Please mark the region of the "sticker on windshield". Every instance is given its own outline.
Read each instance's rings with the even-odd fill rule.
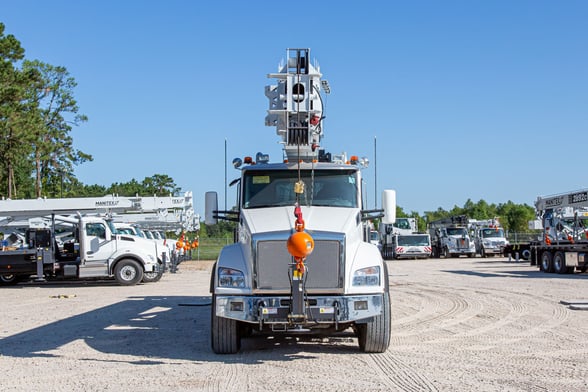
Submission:
[[[270,177],[268,176],[253,176],[252,181],[253,184],[269,184],[270,182]]]

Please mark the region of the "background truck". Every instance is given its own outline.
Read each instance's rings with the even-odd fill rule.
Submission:
[[[498,255],[504,255],[504,251],[508,243],[504,230],[500,225],[498,218],[482,220],[469,219],[469,223],[470,231],[474,240],[476,253],[483,257]]]
[[[84,217],[80,215],[76,218],[52,215],[49,228],[37,228],[29,227],[25,232],[26,241],[18,247],[4,246],[0,254],[0,281],[6,285],[35,276],[38,280],[72,278],[80,279],[93,278],[115,278],[121,285],[132,285],[141,281],[146,273],[157,271],[157,255],[155,246],[128,236],[114,234],[115,230],[110,222],[98,217]],[[61,249],[55,239],[55,227],[69,224],[72,234],[72,241],[64,243]]]
[[[395,259],[426,259],[431,257],[432,251],[430,235],[426,233],[416,233],[412,234],[395,234],[391,236],[392,257]]]
[[[7,284],[34,276],[39,280],[50,279],[77,278],[81,279],[114,277],[122,284],[134,284],[141,281],[148,282],[159,280],[162,271],[161,267],[163,254],[158,251],[153,241],[117,233],[110,218],[104,219],[120,212],[128,219],[135,216],[152,223],[158,221],[164,225],[170,223],[169,217],[173,217],[172,222],[186,228],[195,227],[191,192],[187,192],[183,197],[123,197],[112,195],[103,197],[83,198],[0,200],[0,227],[5,236],[0,258],[0,282]]]
[[[470,237],[468,227],[468,218],[463,214],[458,216],[453,216],[430,222],[428,226],[429,233],[431,237],[433,257],[458,257],[461,255],[466,255],[469,257],[474,257],[476,253],[475,244]]]
[[[535,203],[537,217],[542,222],[543,232],[541,239],[529,243],[532,265],[538,265],[542,272],[563,274],[572,273],[578,270],[585,272],[588,268],[588,190],[579,190],[545,197],[539,196]]]
[[[237,242],[223,248],[214,266],[211,281],[212,304],[211,345],[214,352],[219,354],[234,353],[240,349],[241,339],[252,333],[326,335],[339,334],[350,331],[357,337],[360,349],[365,352],[383,352],[388,348],[391,331],[390,299],[387,268],[377,247],[370,242],[364,221],[380,217],[388,224],[395,220],[395,192],[383,191],[382,202],[385,210],[362,210],[361,161],[356,157],[334,156],[318,148],[322,134],[323,106],[319,91],[328,89],[327,81],[322,81],[318,66],[310,65],[310,49],[288,49],[286,61],[276,74],[267,75],[278,80],[277,85],[266,87],[266,96],[271,100],[265,125],[275,126],[284,146],[285,160],[281,163],[269,163],[268,155],[257,153],[256,159],[244,158],[251,164],[243,166],[240,157],[232,161],[241,171],[236,209],[229,211],[217,211],[217,192],[206,192],[206,224],[215,224],[217,217],[237,221]]]
[[[406,218],[397,218],[393,224],[380,224],[379,231],[381,238],[381,251],[384,259],[417,258],[429,258],[432,253],[430,234],[424,233],[419,233],[418,231],[416,218],[410,217]]]

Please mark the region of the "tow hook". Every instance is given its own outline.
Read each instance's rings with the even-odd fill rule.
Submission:
[[[261,332],[263,325],[263,310],[265,307],[266,306],[264,301],[259,301],[257,304],[257,309],[259,324],[259,329]]]

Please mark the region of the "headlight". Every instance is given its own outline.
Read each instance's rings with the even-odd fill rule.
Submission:
[[[217,270],[219,275],[218,278],[219,286],[224,287],[241,287],[239,288],[245,287],[245,281],[243,272],[235,269],[221,267]]]
[[[371,266],[373,267],[368,267],[355,271],[353,278],[353,286],[376,286],[380,285],[380,266]]]

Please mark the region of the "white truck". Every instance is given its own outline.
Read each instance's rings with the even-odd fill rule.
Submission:
[[[73,217],[52,215],[49,228],[31,227],[26,230],[26,243],[17,248],[5,247],[0,252],[0,283],[11,284],[34,276],[39,281],[50,279],[62,279],[115,278],[120,285],[133,285],[143,280],[145,274],[157,272],[157,254],[154,244],[146,243],[144,239],[136,239],[129,236],[115,234],[115,230],[109,221],[95,216],[81,216]],[[56,225],[63,226],[70,223],[74,241],[64,243],[63,250],[57,246],[54,235]]]
[[[391,259],[412,258],[414,259],[431,257],[432,251],[430,235],[426,233],[419,233],[418,231],[416,218],[411,217],[405,218],[397,218],[393,224],[380,224],[379,229],[381,240],[381,251],[384,259]]]
[[[537,217],[542,222],[543,232],[542,238],[537,241],[530,242],[529,246],[531,255],[531,265],[538,265],[541,271],[549,273],[568,274],[578,270],[585,272],[588,268],[588,190],[579,190],[555,195],[538,197],[535,203]]]
[[[394,234],[391,239],[392,257],[395,259],[425,259],[430,258],[432,254],[431,239],[429,233],[415,233],[411,234]]]
[[[91,198],[32,199],[16,200],[0,200],[0,225],[5,234],[12,230],[24,233],[26,240],[10,246],[7,242],[0,253],[0,283],[11,284],[23,279],[35,276],[37,280],[74,278],[78,279],[114,277],[119,283],[127,285],[158,280],[161,273],[161,256],[153,242],[145,239],[117,233],[110,218],[106,219],[102,215],[110,216],[114,213],[155,213],[163,217],[178,208],[184,210],[191,205],[191,194],[187,193],[184,198],[160,197],[122,197],[114,195]],[[69,238],[63,244],[60,237]],[[189,195],[190,203],[186,202]]]
[[[328,88],[318,68],[309,61],[310,49],[288,49],[286,62],[279,67],[279,72],[268,76],[279,80],[277,86],[268,86],[265,92],[271,103],[265,125],[274,125],[284,145],[285,162],[271,164],[267,155],[258,153],[255,160],[246,157],[244,167],[240,158],[232,161],[241,171],[239,183],[237,208],[229,211],[217,211],[217,192],[206,192],[206,224],[214,224],[219,217],[237,221],[237,242],[222,249],[213,268],[210,286],[212,297],[211,344],[213,351],[220,354],[233,353],[239,351],[242,338],[252,333],[275,334],[305,334],[328,335],[350,332],[357,337],[360,350],[366,352],[384,352],[389,346],[391,330],[390,300],[387,268],[377,247],[370,243],[363,222],[380,216],[386,224],[394,221],[395,207],[395,191],[384,191],[382,199],[384,210],[362,210],[360,160],[353,156],[347,161],[335,159],[318,147],[322,134],[323,107],[320,91]],[[291,247],[298,235],[307,236],[303,244],[305,255],[296,254]]]
[[[468,218],[463,214],[458,216],[453,216],[429,222],[428,228],[432,243],[432,256],[438,258],[442,256],[446,258],[453,257],[458,257],[462,255],[466,255],[471,258],[475,256],[476,252],[474,241],[470,237],[468,226]]]
[[[506,238],[504,230],[501,226],[498,218],[480,220],[470,219],[469,222],[470,231],[474,240],[476,251],[481,257],[485,257],[497,255],[504,255],[504,250],[509,244]]]
[[[380,250],[384,259],[386,260],[393,259],[398,235],[412,234],[417,231],[416,220],[415,218],[406,218],[396,217],[395,222],[393,223],[379,223],[378,230],[380,238]]]

